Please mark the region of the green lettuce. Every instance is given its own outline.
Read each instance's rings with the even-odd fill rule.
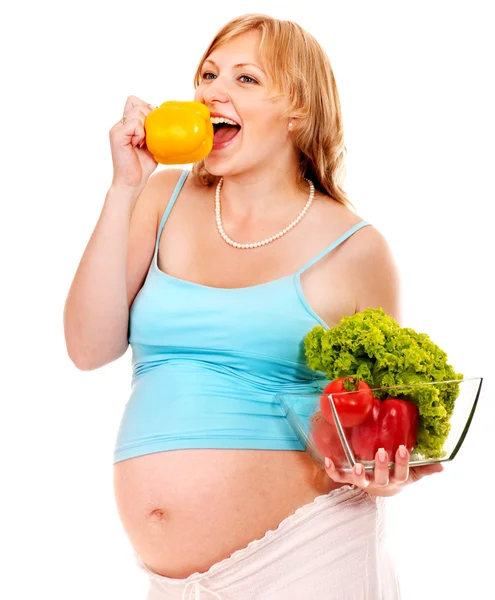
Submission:
[[[444,455],[443,446],[450,430],[450,420],[459,391],[459,386],[456,382],[437,385],[419,385],[424,383],[449,381],[462,379],[463,375],[455,372],[452,366],[447,363],[447,355],[424,333],[418,333],[410,328],[403,328],[382,309],[369,308],[361,312],[343,318],[337,326],[329,329],[319,326],[314,327],[305,337],[304,342],[307,364],[312,370],[323,372],[329,380],[352,375],[362,378],[371,388],[399,386],[393,393],[393,397],[405,399],[413,402],[418,406],[419,422],[416,447],[413,452],[428,458],[437,458]],[[381,399],[391,395],[385,391],[377,391],[373,394]],[[414,389],[400,389],[404,385],[416,385]]]

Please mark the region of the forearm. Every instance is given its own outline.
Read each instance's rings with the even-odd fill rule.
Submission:
[[[71,359],[77,367],[83,370],[95,369],[122,356],[128,347],[128,322],[129,314],[126,285],[126,267],[130,220],[139,192],[131,188],[116,188],[111,187],[108,192],[100,216],[82,257],[73,280],[66,300],[64,312],[64,327],[67,350]]]

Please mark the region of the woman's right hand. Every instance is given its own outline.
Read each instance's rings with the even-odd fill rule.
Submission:
[[[123,124],[121,120],[113,126],[109,132],[114,172],[112,183],[112,187],[121,187],[142,189],[158,164],[145,145],[145,135],[144,122],[146,117],[155,108],[135,96],[129,96],[124,107],[124,114],[127,121]]]

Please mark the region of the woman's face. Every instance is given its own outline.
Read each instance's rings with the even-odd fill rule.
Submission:
[[[289,104],[287,99],[274,100],[270,98],[269,80],[259,60],[258,51],[261,36],[259,32],[253,31],[236,37],[217,48],[208,56],[201,68],[201,81],[195,92],[195,100],[204,103],[209,109],[214,122],[214,117],[224,117],[236,123],[240,127],[216,126],[213,150],[205,159],[205,165],[208,171],[214,175],[233,175],[271,165],[282,150],[286,152],[289,141],[288,118],[282,118],[282,114]]]

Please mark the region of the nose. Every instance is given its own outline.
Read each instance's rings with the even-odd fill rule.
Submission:
[[[209,82],[207,87],[203,90],[203,97],[206,104],[212,104],[216,102],[223,103],[230,101],[230,96],[228,92],[228,88],[225,81],[221,77],[217,77],[217,78]]]

